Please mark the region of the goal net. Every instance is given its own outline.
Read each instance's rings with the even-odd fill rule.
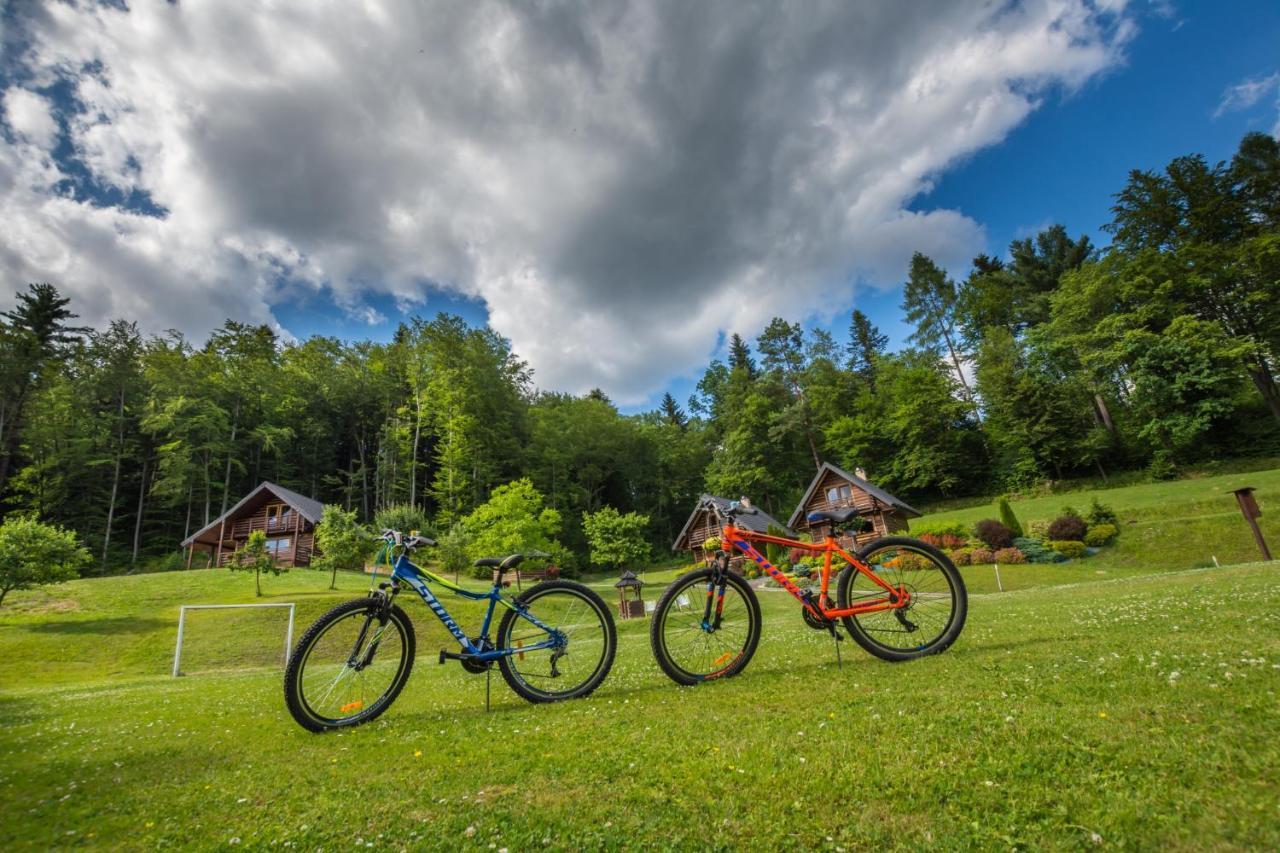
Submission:
[[[284,666],[292,646],[294,623],[294,603],[233,605],[183,605],[180,611],[172,674],[176,676],[208,672],[265,669]]]

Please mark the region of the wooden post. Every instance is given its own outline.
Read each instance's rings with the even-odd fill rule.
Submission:
[[[194,541],[188,548],[188,555],[186,563],[186,569],[189,570],[191,569],[193,559],[194,551]]]
[[[1257,522],[1261,512],[1253,495],[1254,487],[1245,487],[1233,491],[1244,517],[1250,526],[1255,540],[1265,561],[1269,561],[1273,559]]]

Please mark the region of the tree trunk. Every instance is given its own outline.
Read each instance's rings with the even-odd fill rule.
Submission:
[[[260,570],[255,567],[255,582],[256,596],[261,597],[262,595],[260,585]]]
[[[973,408],[977,422],[982,423],[982,418],[974,395],[964,375],[958,355],[949,332],[944,332],[944,338],[959,380],[964,389],[965,397]]]
[[[1277,391],[1275,382],[1269,366],[1264,358],[1259,358],[1246,364],[1251,379],[1266,403],[1274,418],[1280,423],[1280,395]]]
[[[1100,460],[1101,459],[1095,459],[1095,463],[1102,477],[1104,484],[1106,484],[1109,482],[1107,474]]]
[[[1114,439],[1116,434],[1116,429],[1106,401],[1100,393],[1094,393],[1093,398],[1094,413],[1096,421],[1107,430],[1108,434]]]
[[[234,411],[224,476],[222,502],[220,515],[225,514],[228,504],[230,479],[233,456],[235,452],[235,443],[238,426],[238,419],[240,412],[240,405],[237,401]]]
[[[184,540],[190,536],[190,529],[193,504],[194,490],[194,484],[192,481],[189,485],[187,505],[186,518],[183,537]]]
[[[415,393],[415,422],[412,452],[409,469],[410,473],[410,482],[409,501],[410,505],[416,505],[416,483],[417,477],[416,472],[418,460],[420,435],[421,431],[421,393]]]
[[[362,487],[362,519],[366,521],[370,518],[369,509],[368,478],[368,470],[365,457],[365,450],[363,438],[357,440],[357,447],[359,455],[359,461],[361,469]]]
[[[143,458],[138,501],[132,547],[131,566],[136,564],[140,547],[140,535],[145,506],[145,497],[148,490],[147,473],[149,458],[145,454]]]
[[[118,490],[124,443],[124,417],[125,395],[122,387],[119,397],[118,414],[118,434],[117,449],[114,467],[112,485],[110,493],[109,504],[104,534],[102,557],[102,568],[105,573],[107,564],[109,544]]]
[[[203,526],[208,526],[210,521],[211,501],[210,454],[207,450],[204,454],[203,465],[205,486],[204,517]]]

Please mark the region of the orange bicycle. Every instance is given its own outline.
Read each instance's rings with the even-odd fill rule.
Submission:
[[[656,605],[650,628],[652,650],[663,671],[678,684],[691,685],[739,674],[751,660],[760,639],[761,613],[756,593],[744,578],[730,570],[730,547],[741,552],[801,603],[803,621],[812,629],[828,631],[837,642],[842,639],[837,626],[841,624],[858,645],[876,657],[897,663],[945,651],[961,633],[967,614],[967,593],[959,572],[944,554],[922,541],[906,537],[880,538],[851,554],[839,545],[834,534],[850,528],[865,529],[854,508],[809,513],[810,522],[826,522],[830,529],[822,542],[805,542],[769,535],[735,526],[734,518],[757,512],[745,498],[723,509],[712,500],[702,504],[722,523],[721,544],[709,566],[683,574],[663,594]],[[766,559],[751,543],[768,543],[824,556],[819,590],[803,589]],[[845,562],[836,579],[836,601],[829,596],[834,559]]]

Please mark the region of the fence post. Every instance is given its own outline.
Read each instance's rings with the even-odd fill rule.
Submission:
[[[995,570],[995,574],[999,591],[1003,593],[1003,588],[999,570],[998,564],[993,564]]]

